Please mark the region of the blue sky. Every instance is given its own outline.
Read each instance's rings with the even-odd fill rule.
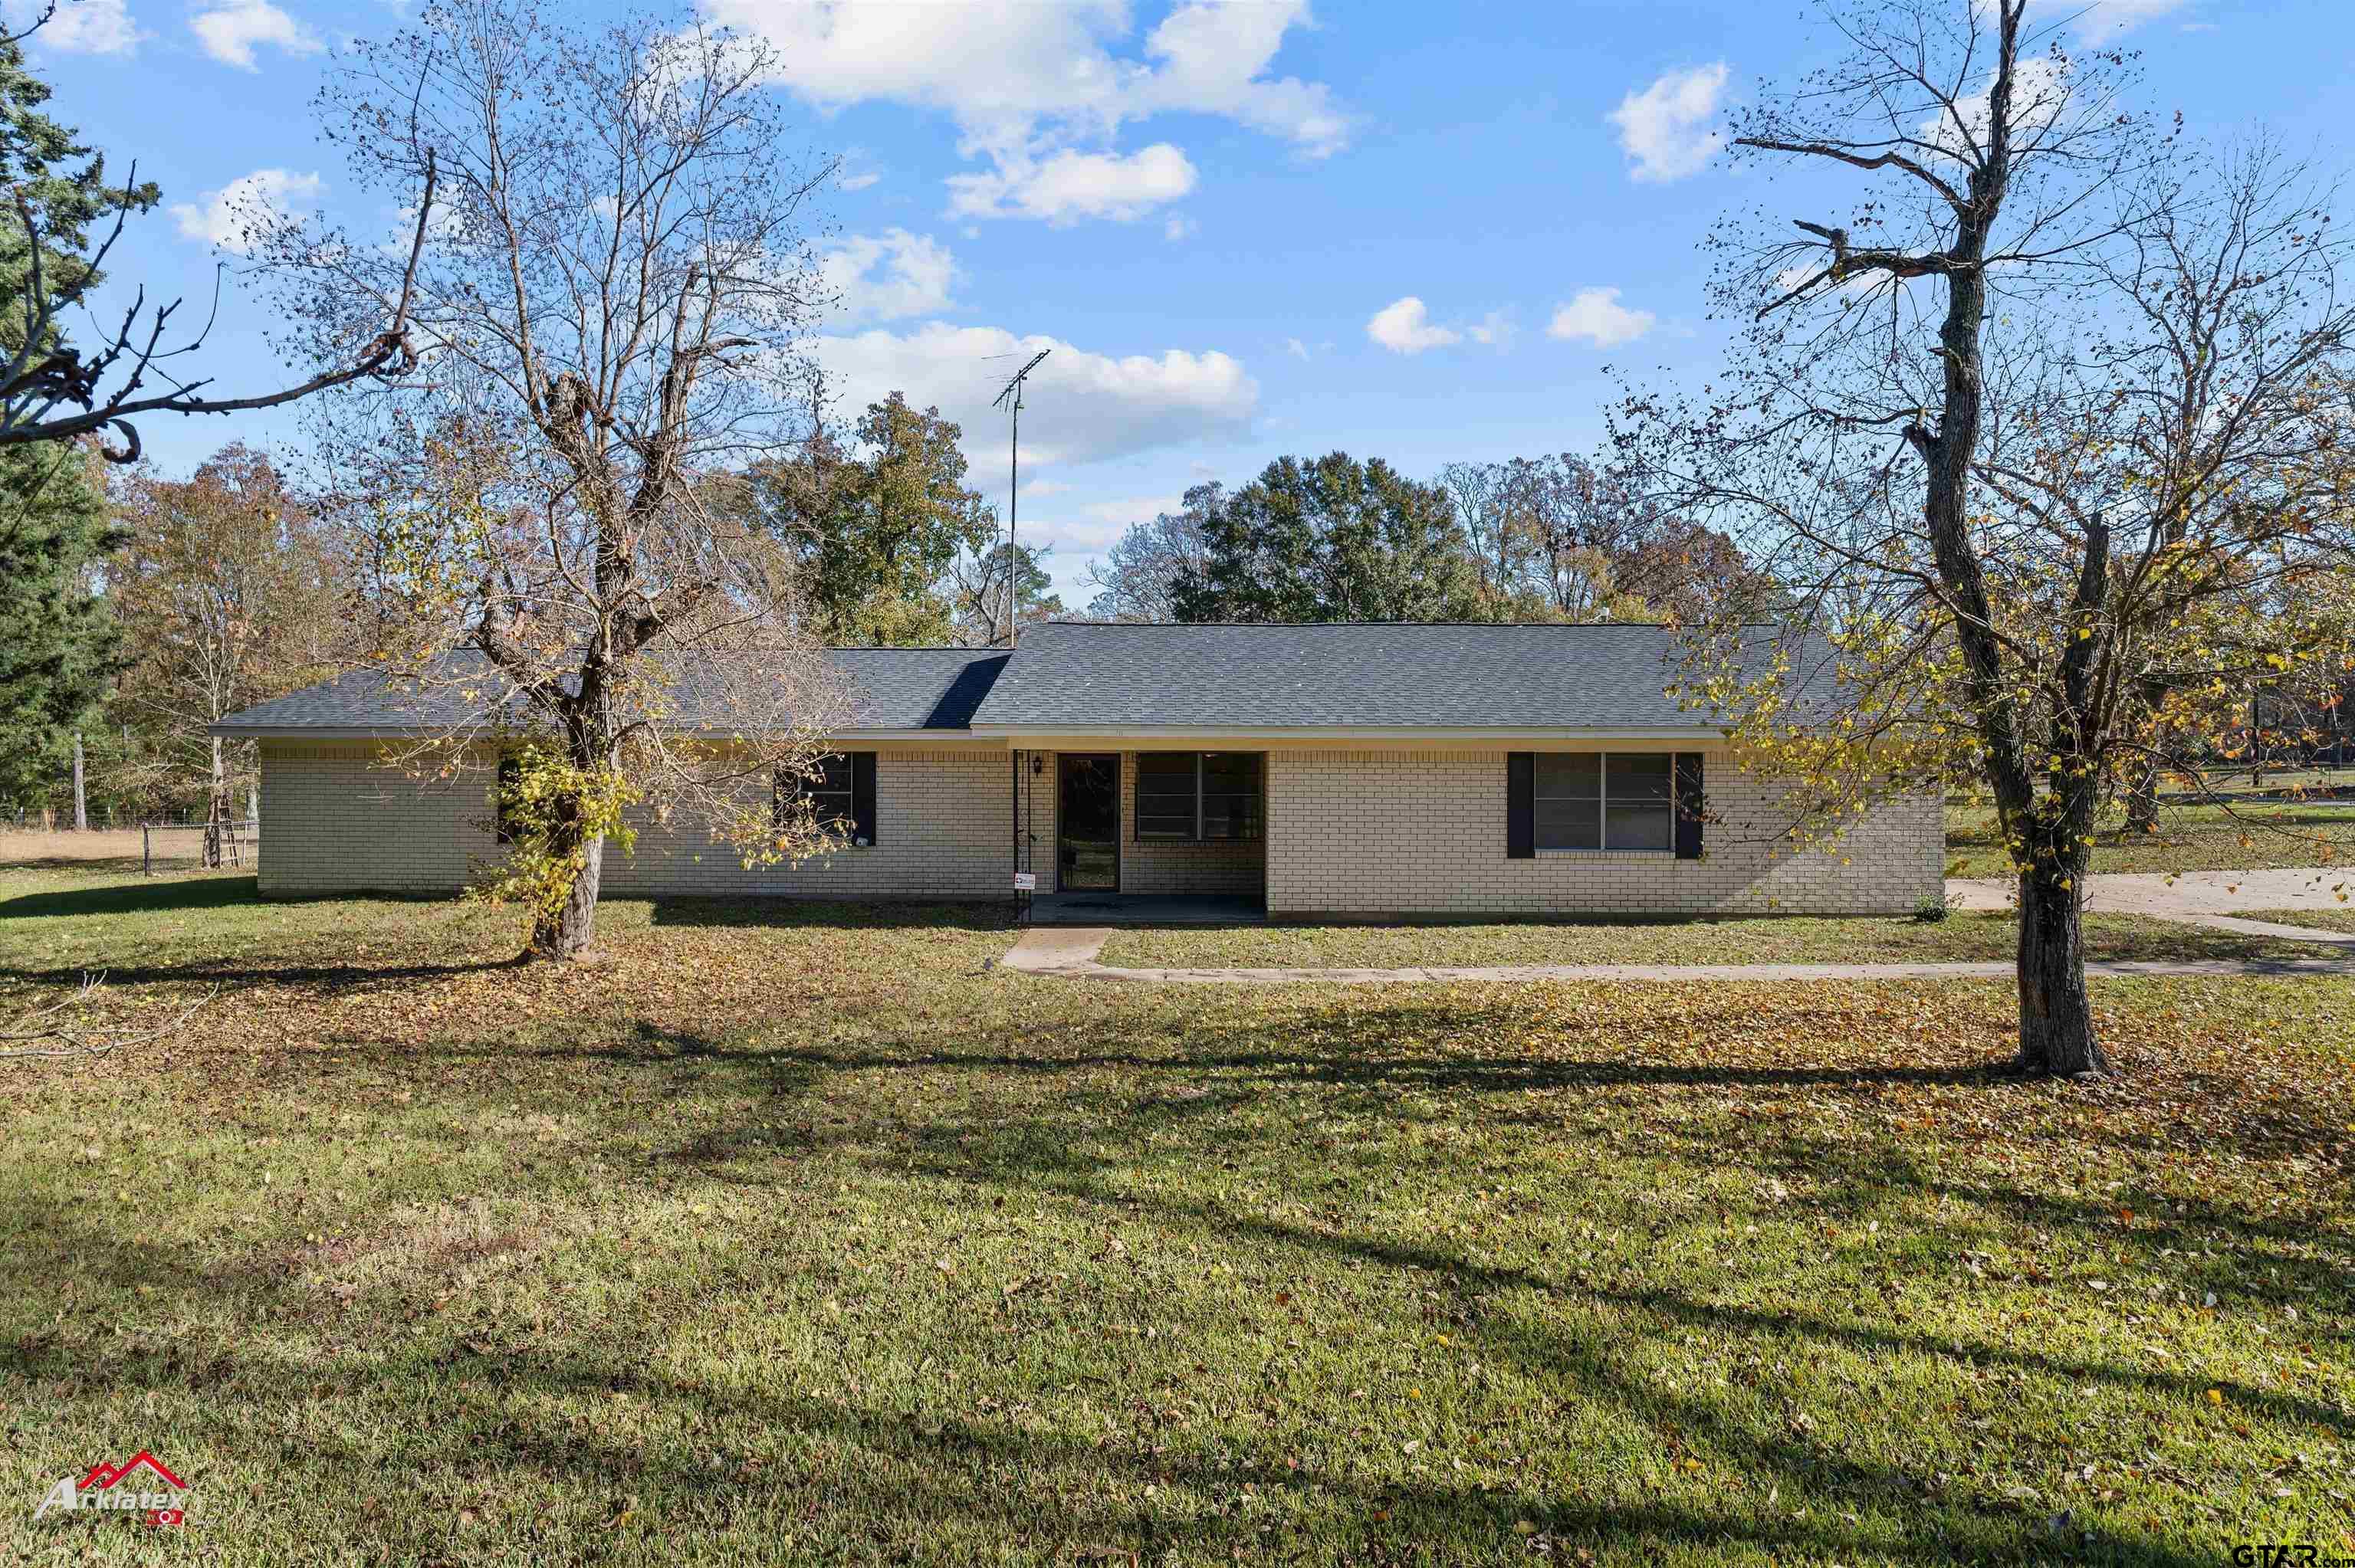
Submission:
[[[1611,366],[1703,378],[1721,354],[1723,335],[1705,319],[1698,243],[1713,217],[1771,194],[1709,155],[1711,128],[1764,77],[1787,80],[1831,48],[1797,22],[1798,0],[1433,5],[1423,4],[789,4],[785,0],[702,0],[714,20],[769,35],[790,69],[779,86],[801,112],[813,151],[840,154],[842,187],[824,213],[847,309],[819,326],[821,356],[852,403],[896,388],[964,425],[974,481],[1001,504],[1007,498],[1004,417],[988,409],[1018,339],[1057,348],[1034,382],[1024,417],[1023,537],[1053,542],[1056,576],[1074,609],[1091,555],[1204,477],[1240,482],[1281,452],[1342,449],[1422,474],[1456,460],[1592,448]],[[114,268],[115,282],[208,303],[216,261],[233,267],[206,362],[227,391],[261,387],[277,375],[259,299],[240,291],[235,256],[218,251],[219,194],[256,179],[281,205],[334,212],[340,172],[307,103],[332,51],[400,24],[401,9],[301,0],[72,0],[29,47],[55,87],[54,112],[105,150],[117,170],[134,156],[166,208],[141,225]],[[2072,26],[2144,51],[2149,106],[2215,132],[2261,120],[2343,167],[2355,9],[2343,0],[2099,0]],[[149,451],[168,470],[184,470],[231,438],[282,447],[299,438],[286,413],[237,420],[148,421]]]

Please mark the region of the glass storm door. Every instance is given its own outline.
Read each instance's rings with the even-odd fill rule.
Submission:
[[[1117,890],[1119,863],[1119,758],[1117,755],[1060,755],[1058,824],[1059,857],[1059,891]]]

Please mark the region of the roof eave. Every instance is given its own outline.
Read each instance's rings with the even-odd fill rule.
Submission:
[[[285,739],[326,741],[429,739],[446,731],[434,726],[370,726],[223,724],[209,726],[207,734],[232,739]],[[832,731],[829,738],[843,740],[950,742],[991,739],[963,728],[864,728]],[[702,741],[726,741],[741,737],[732,731],[687,731],[687,738]],[[483,729],[468,735],[467,739],[486,738],[492,732]]]
[[[1002,736],[1011,741],[1093,737],[1167,740],[1312,740],[1578,741],[1582,740],[1688,741],[1724,736],[1725,726],[1703,724],[1682,726],[1237,726],[1097,725],[975,724],[975,736]]]

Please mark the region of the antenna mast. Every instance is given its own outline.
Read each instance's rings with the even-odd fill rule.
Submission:
[[[1010,650],[1016,643],[1017,601],[1016,574],[1019,564],[1016,549],[1016,531],[1018,519],[1018,439],[1019,413],[1023,406],[1023,385],[1027,377],[1052,350],[1041,350],[1010,378],[993,403],[993,407],[1009,406],[1012,425],[1009,486],[1009,517],[1007,570],[1007,642]]]

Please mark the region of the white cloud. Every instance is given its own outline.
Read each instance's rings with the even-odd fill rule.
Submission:
[[[958,212],[976,202],[994,216],[1135,217],[1169,196],[1087,204],[1028,203],[1014,197],[1066,152],[1129,164],[1114,148],[1122,125],[1172,112],[1215,115],[1280,139],[1307,157],[1324,157],[1346,145],[1355,123],[1324,85],[1272,74],[1273,62],[1288,33],[1312,24],[1305,0],[1245,5],[1185,0],[1131,49],[1133,23],[1127,0],[967,0],[953,5],[903,4],[900,0],[836,0],[821,5],[775,0],[699,0],[708,19],[768,37],[786,65],[782,85],[825,111],[879,100],[947,113],[958,125],[964,155],[988,159],[993,174],[952,180]]]
[[[1024,482],[1021,487],[1022,494],[1045,496],[1065,493],[1072,489],[1073,485],[1067,482],[1039,478],[1033,478]]]
[[[1062,226],[1088,217],[1132,220],[1193,191],[1198,178],[1194,167],[1180,149],[1162,142],[1131,154],[1080,153],[1066,149],[1037,161],[1023,154],[1000,158],[996,171],[949,177],[952,215],[982,217],[1027,217]]]
[[[846,322],[882,321],[942,312],[952,307],[951,296],[959,274],[948,248],[930,238],[895,227],[877,236],[851,235],[829,242],[820,257],[821,278],[829,290],[839,296],[839,308]]]
[[[2036,55],[2019,59],[2014,75],[2012,110],[2014,127],[2041,128],[2050,125],[2066,107],[2071,89],[2064,66],[2051,56]],[[1952,111],[1943,109],[1923,121],[1918,130],[1923,139],[1947,154],[1961,159],[1970,146],[1982,143],[1990,111],[1992,76],[1978,91],[1955,101]]]
[[[138,28],[128,12],[124,0],[65,0],[33,35],[33,42],[47,51],[64,54],[128,54],[150,36]],[[48,8],[46,0],[9,0],[0,10],[10,33],[19,33]]]
[[[208,55],[218,61],[253,72],[259,69],[255,54],[257,46],[272,46],[293,56],[317,53],[325,47],[316,34],[271,0],[230,0],[192,16],[189,25]]]
[[[1600,348],[1609,348],[1638,339],[1652,328],[1657,319],[1652,312],[1626,308],[1617,302],[1621,291],[1616,288],[1590,288],[1582,290],[1556,311],[1548,327],[1548,335],[1556,339],[1586,341]]]
[[[1093,503],[1079,507],[1077,515],[1034,524],[1026,519],[1022,525],[1024,534],[1058,546],[1084,551],[1101,550],[1118,541],[1132,524],[1149,521],[1159,514],[1178,512],[1184,506],[1182,496],[1158,496]]]
[[[1018,338],[1004,329],[928,323],[902,334],[882,330],[817,338],[812,348],[847,408],[859,408],[896,389],[919,408],[936,405],[963,429],[966,451],[982,475],[1003,468],[1006,415],[991,407],[1012,357],[1053,350],[1028,382],[1023,424],[1024,466],[1091,462],[1195,442],[1232,439],[1247,431],[1258,403],[1258,385],[1239,361],[1221,352],[1166,351],[1158,355],[1114,356],[1092,353],[1042,334]]]
[[[1310,350],[1299,337],[1288,337],[1284,340],[1287,351],[1292,356],[1305,361],[1311,357]]]
[[[1189,238],[1198,231],[1199,226],[1192,218],[1180,215],[1173,214],[1164,222],[1164,238],[1173,243]]]
[[[847,192],[865,189],[878,183],[883,177],[878,173],[865,172],[843,176],[839,182],[841,189]]]
[[[1425,303],[1415,296],[1405,296],[1382,308],[1369,320],[1366,330],[1369,340],[1398,354],[1413,355],[1462,341],[1462,333],[1429,323]]]
[[[1508,313],[1502,311],[1492,311],[1486,313],[1480,322],[1465,329],[1468,335],[1475,343],[1501,348],[1508,346],[1516,330]]]
[[[1721,134],[1708,125],[1716,115],[1729,69],[1723,61],[1663,74],[1640,92],[1629,93],[1606,118],[1618,127],[1621,145],[1632,161],[1631,176],[1640,182],[1668,182],[1698,173],[1723,142]]]
[[[208,242],[239,254],[250,253],[255,231],[273,217],[301,217],[316,210],[326,187],[320,175],[264,168],[238,179],[221,189],[202,194],[200,203],[174,203],[169,209],[183,237]]]

